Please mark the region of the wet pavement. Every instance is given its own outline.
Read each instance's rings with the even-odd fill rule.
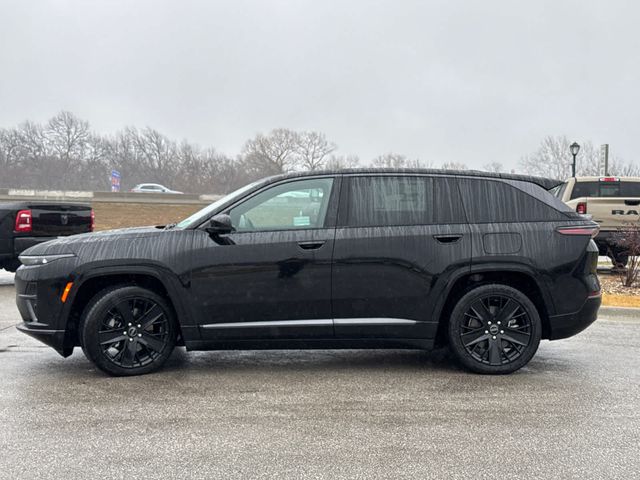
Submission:
[[[143,377],[113,379],[95,370],[78,349],[68,360],[14,329],[18,319],[12,286],[0,286],[0,478],[253,478],[638,478],[640,442],[640,319],[632,310],[604,315],[590,329],[571,339],[544,343],[530,365],[513,375],[496,377],[467,374],[452,363],[447,351],[312,351],[176,352],[164,371]]]

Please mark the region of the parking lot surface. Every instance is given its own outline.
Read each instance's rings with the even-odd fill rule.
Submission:
[[[638,478],[640,442],[640,320],[632,312],[619,316],[605,316],[576,338],[544,343],[529,366],[510,376],[480,376],[466,373],[453,364],[446,351],[360,351],[176,352],[162,372],[138,378],[110,378],[95,369],[78,349],[68,360],[14,329],[19,317],[14,305],[14,290],[10,283],[0,287],[0,478],[291,478]]]

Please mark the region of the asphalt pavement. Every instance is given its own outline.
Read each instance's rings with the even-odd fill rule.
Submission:
[[[509,376],[480,376],[460,371],[444,349],[431,353],[398,350],[190,352],[179,349],[160,373],[134,378],[110,378],[95,369],[78,350],[67,360],[13,328],[18,320],[12,285],[0,286],[0,479],[29,478],[360,478],[364,479],[401,478],[640,478],[640,318],[634,310],[609,310],[590,329],[571,339],[542,343],[538,354],[526,368]]]

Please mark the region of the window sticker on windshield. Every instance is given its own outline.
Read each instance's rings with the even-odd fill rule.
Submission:
[[[298,217],[293,217],[293,225],[296,226],[309,226],[310,224],[310,217],[308,216],[296,216]]]

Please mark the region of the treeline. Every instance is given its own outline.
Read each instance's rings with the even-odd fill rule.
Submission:
[[[112,135],[101,135],[92,131],[88,122],[68,112],[61,112],[44,124],[27,121],[15,127],[0,129],[0,187],[81,190],[110,190],[110,170],[118,170],[122,176],[122,189],[126,190],[139,183],[160,183],[190,193],[223,193],[255,179],[297,168],[317,169],[329,160],[335,163],[355,163],[357,159],[329,156],[336,149],[335,145],[327,141],[324,135],[316,132],[295,132],[283,129],[275,130],[268,135],[259,135],[247,142],[241,155],[231,158],[211,148],[202,148],[186,141],[178,142],[151,128],[128,127]]]
[[[297,170],[316,170],[326,168],[347,168],[361,165],[358,156],[336,154],[337,146],[322,133],[311,131],[296,131],[280,128],[265,134],[259,134],[245,143],[239,155],[231,157],[210,148],[204,148],[186,141],[178,142],[151,128],[127,127],[112,135],[101,135],[92,131],[89,123],[64,110],[44,124],[27,121],[13,128],[0,129],[0,187],[19,188],[105,191],[110,189],[110,170],[118,170],[122,175],[121,187],[124,192],[139,183],[158,183],[189,193],[225,193],[254,180],[270,175]],[[388,153],[372,159],[370,164],[379,167],[428,167],[435,166],[395,153]],[[467,168],[462,163],[441,165],[450,168]]]
[[[44,124],[27,121],[15,127],[0,129],[0,188],[18,188],[109,191],[111,170],[118,170],[122,176],[121,188],[124,192],[139,183],[158,183],[189,193],[225,193],[259,178],[288,171],[354,167],[361,165],[358,156],[336,154],[337,146],[322,133],[311,131],[296,131],[280,128],[265,134],[259,134],[245,142],[240,154],[232,158],[211,148],[204,148],[186,141],[178,142],[151,128],[127,127],[112,135],[101,135],[92,131],[88,122],[64,110]],[[544,139],[537,150],[521,159],[519,170],[525,173],[561,179],[570,176],[569,140],[566,136],[550,137]],[[453,162],[437,164],[409,158],[398,153],[385,153],[366,163],[375,167],[419,167],[463,170],[468,167],[463,163]],[[577,159],[577,175],[598,175],[599,150],[588,141],[583,144]],[[640,165],[613,157],[610,161],[610,173],[616,175],[640,175]],[[507,171],[500,162],[489,162],[481,168],[488,171]]]

